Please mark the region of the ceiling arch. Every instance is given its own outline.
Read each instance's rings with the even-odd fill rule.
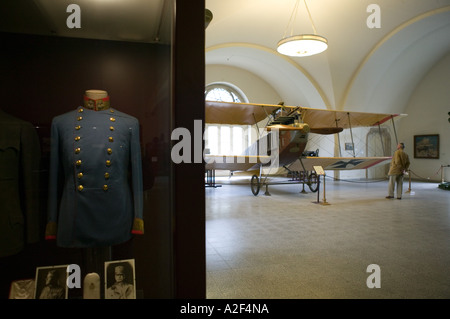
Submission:
[[[246,43],[227,43],[207,48],[205,56],[206,65],[213,64],[227,65],[241,68],[251,72],[265,80],[279,93],[286,105],[292,105],[313,106],[321,108],[325,108],[330,105],[326,96],[320,86],[310,74],[299,65],[274,50],[258,45]]]
[[[349,82],[342,102],[338,108],[350,110],[355,109],[366,111],[375,109],[381,112],[390,111],[401,113],[404,109],[412,92],[428,70],[450,51],[450,6],[430,11],[420,15],[402,24],[387,35],[374,47],[361,63]]]
[[[206,49],[206,64],[228,65],[241,68],[257,75],[275,89],[287,104],[336,109],[348,109],[372,111],[401,112],[408,102],[415,87],[430,69],[450,51],[450,20],[449,15],[450,0],[378,0],[374,2],[369,0],[317,0],[307,2],[320,35],[328,39],[329,49],[317,56],[297,58],[282,56],[276,52],[276,45],[283,33],[294,1],[266,0],[262,2],[258,0],[206,0],[206,7],[212,10],[214,17],[206,31],[205,45]],[[381,20],[380,28],[372,28],[366,23],[370,13],[366,9],[373,3],[379,4]],[[300,29],[308,31],[308,24],[302,12]]]

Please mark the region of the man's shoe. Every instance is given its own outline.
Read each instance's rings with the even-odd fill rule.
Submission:
[[[403,199],[401,197],[397,197],[398,201],[399,200]]]
[[[391,199],[395,197],[392,196],[386,196],[387,199]]]

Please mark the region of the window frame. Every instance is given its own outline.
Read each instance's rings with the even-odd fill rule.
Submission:
[[[213,124],[205,124],[205,146],[211,155],[241,155],[251,144],[251,137],[252,129],[251,125]],[[207,85],[205,88],[205,100],[216,101],[240,103],[248,103],[248,100],[244,93],[236,86],[230,83],[220,82],[215,82]],[[208,94],[215,90],[223,90],[229,94],[229,99],[222,99],[218,98],[210,99],[207,98]],[[235,128],[239,128],[239,131],[242,132],[241,140],[242,150],[239,151],[235,149]],[[217,136],[209,136],[212,132],[211,127],[217,127]],[[222,145],[225,138],[228,139],[229,145],[225,146]],[[212,143],[217,143],[217,147],[214,148],[210,147]],[[217,154],[210,153],[213,149],[217,149]],[[223,134],[227,134],[228,136],[224,138]],[[224,132],[229,129],[228,133]],[[227,149],[229,152],[224,153]]]

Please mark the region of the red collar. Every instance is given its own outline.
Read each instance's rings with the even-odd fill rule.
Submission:
[[[110,108],[110,98],[109,96],[101,99],[92,99],[84,95],[84,107],[97,111],[105,110],[106,109]]]

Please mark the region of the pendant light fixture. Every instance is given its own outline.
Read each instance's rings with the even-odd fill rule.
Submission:
[[[285,31],[283,38],[278,42],[278,46],[277,51],[284,55],[296,57],[300,57],[309,56],[313,55],[318,54],[326,50],[328,46],[328,42],[326,38],[317,34],[316,29],[313,22],[307,5],[305,0],[304,1],[305,6],[313,29],[314,34],[307,34],[293,35],[293,32],[295,21],[297,14],[300,0],[296,0],[295,6],[293,11],[292,11],[290,19]],[[287,34],[290,28],[290,34],[288,37]]]
[[[209,9],[205,9],[205,29],[206,29],[212,20],[213,18],[213,14]]]

